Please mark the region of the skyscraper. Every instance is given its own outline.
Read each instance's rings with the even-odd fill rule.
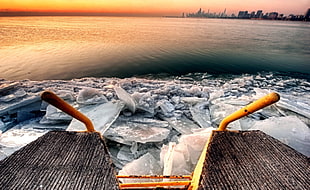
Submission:
[[[262,10],[258,10],[255,16],[257,18],[262,18],[263,16],[263,11]]]
[[[310,21],[310,8],[309,8],[305,15],[305,20]]]
[[[239,11],[238,18],[249,18],[248,11]]]

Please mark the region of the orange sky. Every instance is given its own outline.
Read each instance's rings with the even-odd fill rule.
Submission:
[[[310,9],[310,0],[0,0],[0,10],[5,10],[7,9],[11,10],[34,11],[59,11],[92,12],[115,13],[120,14],[129,13],[135,15],[179,15],[183,12],[195,12],[200,8],[206,10],[210,9],[211,12],[221,12],[226,8],[228,13],[238,13],[239,10],[257,11],[259,8],[265,12],[270,12],[274,11],[286,14],[304,14],[309,7]]]

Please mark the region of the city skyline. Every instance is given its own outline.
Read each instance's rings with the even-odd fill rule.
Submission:
[[[181,17],[187,17],[192,18],[190,17],[201,18],[220,18],[241,19],[245,19],[274,20],[281,20],[302,21],[310,21],[310,7],[305,13],[305,14],[296,15],[292,14],[285,15],[285,14],[274,11],[275,12],[265,12],[262,10],[253,11],[243,10],[238,12],[237,14],[233,13],[230,15],[226,13],[226,7],[223,12],[216,13],[209,10],[209,9],[206,11],[201,8],[196,12],[190,13],[182,13]]]
[[[0,0],[0,11],[3,12],[51,12],[66,13],[70,12],[77,13],[93,13],[111,15],[154,16],[173,15],[177,16],[184,12],[191,12],[199,7],[214,12],[222,12],[226,7],[228,15],[237,14],[241,10],[247,10],[251,11],[262,10],[266,12],[277,12],[285,14],[304,15],[307,10],[310,6],[310,0],[259,0],[261,1],[253,0],[244,1],[242,0],[210,0],[206,1],[198,0],[140,0],[108,0],[104,1],[100,0],[47,0],[43,1],[31,0]]]

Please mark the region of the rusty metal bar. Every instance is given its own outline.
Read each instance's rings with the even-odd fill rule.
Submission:
[[[54,93],[50,91],[44,91],[41,95],[41,99],[45,101],[59,109],[73,117],[80,121],[84,123],[86,127],[88,132],[95,132],[94,126],[89,118],[74,108],[69,104],[59,97]]]
[[[171,182],[149,182],[133,183],[120,183],[119,185],[120,189],[133,188],[150,187],[163,187],[180,186],[187,186],[189,185],[191,181],[173,181]]]
[[[162,175],[118,175],[115,177],[120,178],[127,178],[144,179],[190,179],[193,177],[189,175],[183,175],[185,176],[179,175],[166,176]]]

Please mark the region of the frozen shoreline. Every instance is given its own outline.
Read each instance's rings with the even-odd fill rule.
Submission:
[[[310,83],[305,79],[298,79],[286,76],[279,76],[272,73],[264,73],[255,75],[242,75],[223,78],[216,77],[206,74],[194,74],[180,77],[156,79],[136,78],[121,79],[117,78],[87,78],[68,80],[24,81],[0,81],[0,128],[3,132],[0,137],[0,160],[50,130],[83,130],[83,126],[76,121],[41,101],[39,97],[40,92],[44,90],[51,90],[89,116],[93,121],[97,130],[104,134],[107,140],[113,160],[117,168],[124,174],[156,174],[175,175],[191,173],[198,155],[212,129],[216,128],[221,120],[226,116],[253,101],[272,91],[278,92],[281,96],[280,102],[243,119],[230,124],[229,128],[241,130],[261,130],[287,144],[305,155],[310,157],[310,102]],[[133,173],[136,165],[154,160],[138,171],[143,173]],[[189,143],[196,139],[195,143]]]

